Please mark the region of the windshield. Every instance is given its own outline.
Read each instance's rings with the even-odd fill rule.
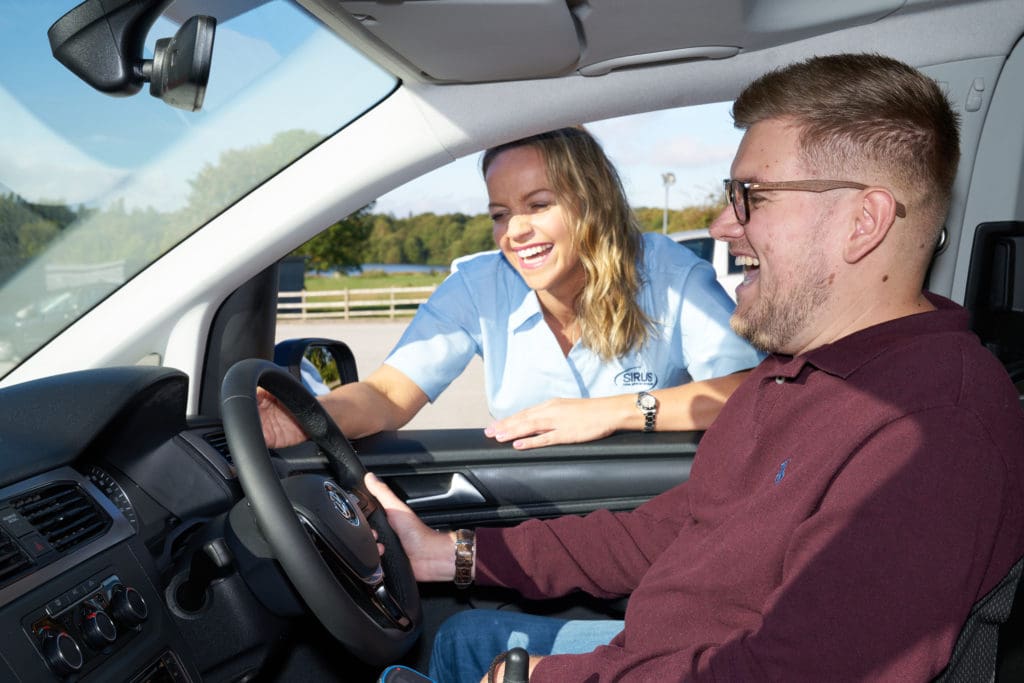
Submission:
[[[117,98],[101,94],[77,78],[52,56],[46,33],[50,25],[75,6],[76,2],[0,0],[0,63],[18,66],[0,70],[0,108],[3,132],[0,136],[0,377],[115,290],[217,214],[385,97],[396,85],[395,79],[346,45],[294,3],[283,0],[226,3],[236,13],[244,3],[256,6],[234,17],[218,17],[211,74],[201,112],[178,111],[148,94],[148,84],[135,97]],[[155,40],[175,35],[177,2],[154,25],[147,38],[145,56],[152,59]],[[321,68],[326,62],[338,67],[328,73]]]

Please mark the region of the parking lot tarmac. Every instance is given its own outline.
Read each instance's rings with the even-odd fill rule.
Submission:
[[[334,320],[314,321],[278,320],[276,341],[292,338],[307,337],[329,338],[345,342],[353,352],[360,378],[365,378],[380,365],[399,339],[409,320],[387,321],[361,319],[357,320]],[[474,357],[461,376],[454,381],[433,404],[429,404],[405,427],[409,429],[464,428],[484,428],[490,421],[484,389],[483,365],[478,357]]]

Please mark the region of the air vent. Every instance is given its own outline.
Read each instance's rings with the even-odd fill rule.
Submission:
[[[11,503],[24,518],[41,533],[58,552],[63,553],[79,546],[103,534],[112,525],[109,518],[76,483],[61,483],[39,489],[15,499]]]
[[[0,584],[6,583],[7,581],[16,577],[32,566],[32,562],[24,552],[4,530],[0,529]]]
[[[233,460],[231,455],[229,449],[225,433],[222,431],[216,431],[207,433],[203,435],[204,440],[222,455],[229,464],[233,465]]]

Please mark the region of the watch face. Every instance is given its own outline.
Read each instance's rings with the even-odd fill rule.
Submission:
[[[645,394],[640,397],[639,402],[640,407],[644,409],[652,409],[656,407],[656,400],[654,396],[649,394]]]

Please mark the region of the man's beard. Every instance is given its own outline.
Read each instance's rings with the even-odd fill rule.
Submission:
[[[734,331],[760,350],[770,353],[786,353],[792,342],[806,327],[808,319],[828,301],[830,294],[828,286],[828,275],[824,262],[812,254],[806,261],[807,267],[798,277],[800,283],[788,292],[777,291],[778,287],[765,287],[765,282],[759,278],[757,298],[743,314],[738,311],[733,314],[730,323]]]

